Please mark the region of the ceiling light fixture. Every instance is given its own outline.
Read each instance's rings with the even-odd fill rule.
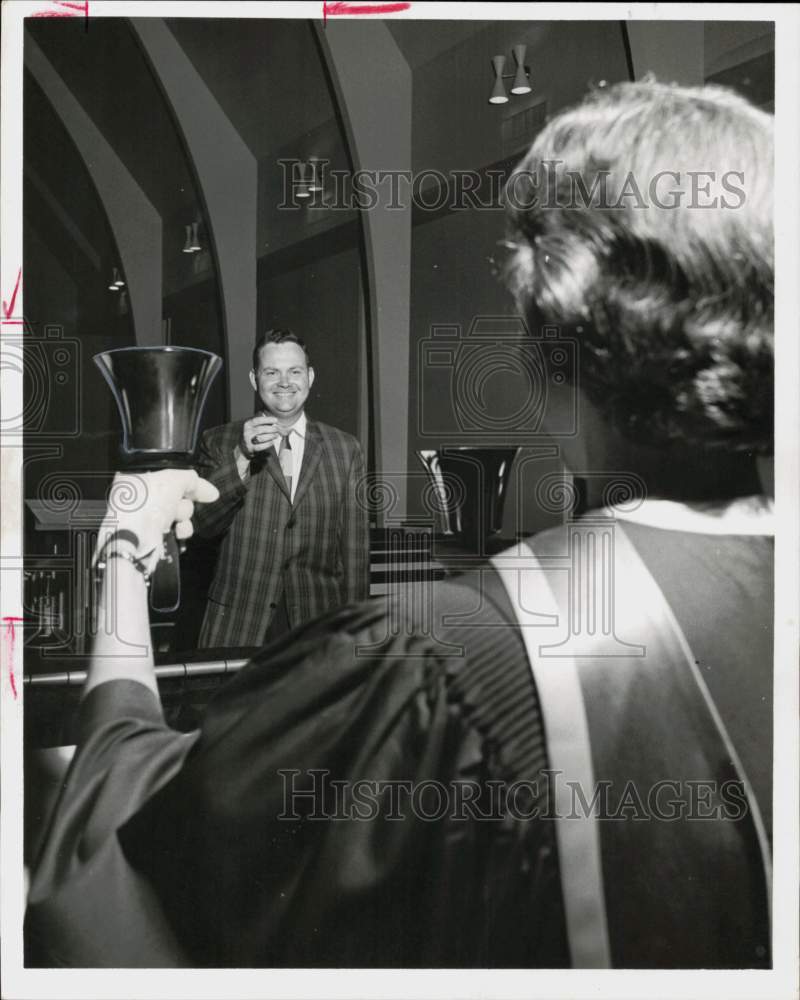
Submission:
[[[489,99],[489,104],[507,104],[509,100],[503,81],[509,79],[513,80],[510,92],[515,95],[522,95],[530,93],[532,89],[529,82],[530,68],[525,65],[526,45],[515,45],[512,49],[516,66],[515,74],[504,74],[506,59],[505,55],[495,55],[491,60],[495,76],[495,81]]]
[[[185,241],[181,251],[188,254],[199,252],[202,248],[199,241],[198,234],[199,222],[194,222],[184,227],[185,233]]]
[[[308,172],[309,164],[303,161],[298,161],[296,165],[296,173],[299,179],[294,193],[297,198],[306,199],[311,198],[311,189],[306,178]]]
[[[319,192],[323,191],[323,187],[321,175],[321,167],[320,158],[316,156],[310,156],[308,162],[311,176],[308,188],[309,192]]]

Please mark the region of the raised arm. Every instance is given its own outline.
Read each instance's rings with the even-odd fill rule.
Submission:
[[[154,671],[147,602],[147,580],[158,562],[164,535],[173,525],[178,539],[191,536],[194,502],[214,502],[219,495],[217,488],[190,470],[164,470],[157,473],[118,474],[112,484],[107,512],[99,532],[94,562],[99,578],[98,626],[83,695],[105,681],[123,679],[139,681],[158,694]]]

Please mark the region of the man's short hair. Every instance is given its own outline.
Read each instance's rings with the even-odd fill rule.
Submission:
[[[262,349],[269,344],[279,344],[288,342],[297,344],[303,351],[305,355],[307,367],[311,367],[310,357],[304,341],[289,328],[270,328],[261,334],[257,339],[253,352],[253,371],[258,372],[260,364],[260,354]]]
[[[543,323],[559,324],[578,339],[579,377],[589,396],[631,439],[658,444],[675,440],[771,454],[773,435],[773,346],[772,117],[726,89],[709,86],[690,89],[649,80],[599,89],[580,105],[549,121],[507,184],[506,201],[510,230],[507,278],[534,331]]]

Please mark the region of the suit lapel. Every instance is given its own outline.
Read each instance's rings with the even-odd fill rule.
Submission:
[[[322,437],[316,423],[308,419],[306,427],[306,435],[303,459],[293,505],[296,506],[305,493],[321,459],[323,451]]]
[[[270,475],[277,485],[288,499],[291,499],[288,491],[286,482],[281,469],[279,460],[273,445],[265,451],[261,453],[264,457],[259,459],[257,464],[264,468],[266,472]]]

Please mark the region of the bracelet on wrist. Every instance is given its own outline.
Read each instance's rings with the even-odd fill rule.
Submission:
[[[128,550],[116,548],[101,557],[96,564],[98,575],[105,572],[109,561],[116,558],[125,560],[131,564],[141,575],[148,586],[150,582],[151,575],[145,560],[152,556],[154,549],[142,557],[138,557],[132,552]]]
[[[133,546],[134,552],[138,549],[140,542],[139,536],[133,531],[128,529],[120,528],[115,530],[104,539],[102,547],[97,554],[97,560],[103,560],[105,553],[110,547],[115,545],[120,542],[128,542]]]

